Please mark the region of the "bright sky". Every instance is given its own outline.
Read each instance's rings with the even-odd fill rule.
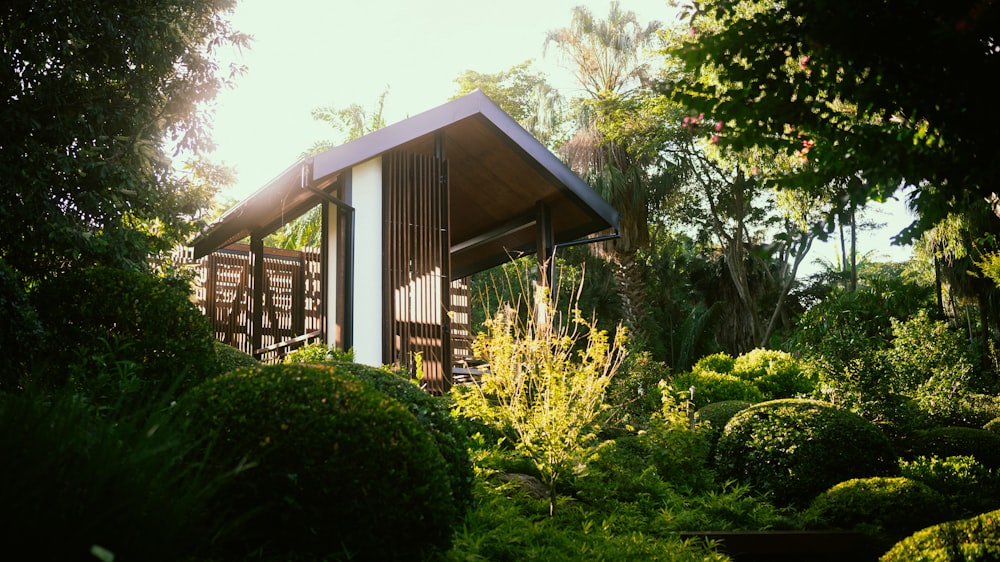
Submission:
[[[367,109],[373,107],[382,91],[389,87],[384,114],[389,124],[440,105],[456,93],[455,79],[466,70],[495,74],[532,58],[564,95],[573,95],[573,83],[560,65],[554,47],[544,54],[545,33],[569,25],[573,6],[586,5],[596,17],[603,19],[609,11],[610,0],[331,0],[242,0],[232,18],[236,28],[255,37],[251,50],[241,56],[249,71],[233,89],[218,96],[213,135],[218,148],[211,158],[236,168],[239,184],[224,194],[243,199],[296,161],[300,154],[318,140],[337,139],[337,131],[312,119],[311,110],[323,106],[345,107],[356,103]],[[673,12],[665,0],[621,0],[622,9],[635,11],[641,23],[672,20]]]
[[[530,59],[566,97],[576,96],[575,84],[554,47],[544,52],[545,33],[569,25],[573,6],[585,5],[601,20],[607,15],[611,0],[326,0],[242,0],[231,18],[236,28],[255,37],[251,49],[236,58],[249,68],[233,90],[222,92],[217,99],[213,133],[217,148],[211,159],[235,167],[238,183],[222,196],[244,199],[292,164],[316,141],[337,139],[338,132],[312,119],[311,110],[323,106],[346,107],[355,103],[371,109],[384,89],[389,88],[384,115],[389,124],[446,102],[456,91],[455,79],[466,70],[493,74]],[[860,252],[875,251],[877,258],[905,259],[910,250],[890,247],[889,238],[909,222],[900,205],[890,206],[886,215],[872,217],[892,224],[863,243]],[[621,0],[621,8],[634,11],[643,25],[652,20],[671,23],[676,16],[665,0]],[[812,258],[834,259],[836,247],[825,245],[813,249]]]

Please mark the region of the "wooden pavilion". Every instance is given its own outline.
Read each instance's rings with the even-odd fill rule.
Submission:
[[[195,260],[238,251],[231,245],[249,237],[247,301],[243,326],[249,350],[259,356],[284,344],[280,339],[301,341],[311,336],[345,350],[352,349],[358,363],[412,365],[414,354],[421,354],[425,380],[430,391],[443,392],[450,386],[456,357],[469,353],[468,338],[468,294],[462,290],[462,279],[526,253],[538,253],[539,263],[547,263],[558,246],[585,242],[594,233],[617,233],[618,215],[598,194],[479,90],[294,164],[199,233],[190,244]],[[263,238],[316,206],[321,206],[323,232],[318,257],[318,286],[304,299],[302,282],[286,284],[290,302],[299,299],[294,307],[309,307],[317,320],[311,328],[300,321],[282,336],[264,337],[277,321],[266,310],[280,284],[265,270],[276,258],[264,248]],[[223,299],[212,290],[204,296],[206,308]],[[215,273],[202,281],[203,287],[216,286]],[[221,327],[213,312],[218,337],[226,341]]]

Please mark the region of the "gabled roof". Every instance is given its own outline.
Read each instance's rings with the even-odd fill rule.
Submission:
[[[533,253],[537,242],[534,224],[539,202],[549,207],[557,245],[618,226],[618,214],[607,202],[483,93],[479,90],[314,156],[299,161],[199,233],[191,243],[198,258],[254,233],[266,235],[320,203],[320,195],[303,188],[303,171],[310,168],[314,186],[329,186],[337,177],[354,166],[392,150],[434,155],[437,135],[449,166],[451,211],[452,271],[457,278],[503,263],[519,253]]]

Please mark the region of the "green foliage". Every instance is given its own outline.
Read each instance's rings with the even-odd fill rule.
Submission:
[[[31,296],[46,334],[40,359],[42,384],[56,387],[70,383],[96,404],[107,405],[122,399],[152,399],[167,391],[182,391],[217,373],[214,339],[206,319],[189,299],[190,290],[184,281],[176,278],[159,278],[149,274],[97,266],[84,269],[75,269],[40,283]]]
[[[610,407],[613,421],[618,425],[627,427],[644,428],[648,427],[651,416],[660,409],[662,401],[659,383],[670,376],[670,369],[666,364],[652,359],[649,353],[645,352],[628,356],[618,374],[612,380],[608,388],[606,400]]]
[[[760,495],[755,493],[751,486],[729,482],[723,483],[720,489],[696,494],[686,495],[677,494],[668,498],[659,513],[659,518],[669,529],[677,531],[706,530],[739,531],[762,531],[776,529],[790,529],[799,527],[793,510],[776,506]]]
[[[473,470],[468,449],[468,438],[458,421],[451,416],[451,401],[446,397],[436,397],[422,390],[404,374],[396,374],[382,369],[351,363],[339,363],[334,368],[338,374],[349,373],[407,408],[416,419],[432,437],[445,462],[453,503],[462,514],[471,506],[472,498]]]
[[[803,371],[799,361],[786,352],[758,348],[739,356],[735,359],[731,374],[745,380],[752,382],[761,392],[765,399],[796,398],[804,396],[813,390],[814,384]]]
[[[42,335],[42,327],[16,272],[0,257],[0,349],[4,350],[0,355],[0,391],[10,391],[20,388],[22,378],[35,353]]]
[[[640,504],[621,502],[596,510],[581,502],[570,504],[561,513],[560,517],[539,517],[545,508],[543,501],[529,499],[517,493],[512,483],[496,484],[486,480],[476,487],[477,507],[466,520],[465,525],[456,532],[452,548],[443,558],[448,561],[487,560],[501,562],[518,562],[524,560],[569,561],[588,560],[610,560],[628,562],[645,562],[651,560],[668,560],[678,562],[723,562],[729,560],[727,556],[715,552],[696,541],[682,541],[646,513]]]
[[[968,516],[1000,507],[1000,478],[995,471],[984,466],[972,456],[949,456],[945,457],[929,456],[920,456],[912,460],[900,459],[900,472],[902,476],[920,481],[935,489],[947,498],[956,514]]]
[[[964,389],[968,386],[973,368],[967,347],[961,335],[950,328],[946,322],[932,320],[926,310],[921,310],[904,322],[891,318],[893,336],[892,347],[888,352],[889,359],[896,373],[894,391],[906,393],[917,391],[926,384],[936,388]]]
[[[178,419],[161,413],[142,420],[127,416],[93,417],[88,405],[65,392],[45,399],[26,393],[20,395],[0,394],[0,478],[5,483],[0,490],[0,515],[5,557],[72,561],[95,560],[90,554],[95,545],[115,555],[115,559],[173,562],[204,553],[223,530],[216,524],[233,513],[210,511],[210,499],[217,483],[194,462],[187,462],[188,453],[199,438],[185,434]]]
[[[752,402],[740,400],[727,400],[708,404],[698,409],[695,414],[695,423],[706,424],[720,435],[731,418],[739,412],[744,410],[752,405]]]
[[[234,31],[224,16],[236,6],[234,0],[166,0],[129,4],[111,0],[51,3],[32,0],[8,4],[0,15],[0,43],[3,55],[0,85],[0,169],[6,185],[0,193],[0,256],[29,279],[41,279],[72,266],[100,263],[120,267],[145,268],[150,253],[168,251],[198,225],[192,220],[211,198],[211,189],[178,176],[170,159],[174,148],[196,154],[209,147],[203,109],[239,69],[221,70],[214,58],[220,48],[247,45],[248,38]]]
[[[952,513],[943,495],[922,482],[904,477],[874,477],[850,480],[837,484],[816,497],[809,506],[810,514],[837,528],[856,530],[881,539],[895,542],[920,529],[949,519]]]
[[[880,562],[994,562],[1000,559],[1000,511],[992,511],[967,519],[943,523],[920,531],[896,544],[885,554],[881,557]]]
[[[216,471],[234,473],[219,502],[247,517],[238,530],[240,541],[232,543],[225,554],[239,560],[251,550],[274,556],[353,556],[365,559],[409,559],[432,548],[447,545],[457,513],[452,500],[444,461],[432,438],[404,406],[351,376],[320,365],[278,365],[239,370],[204,382],[185,395],[178,407],[190,418],[193,429],[216,438],[208,457]]]
[[[335,346],[321,343],[313,343],[294,350],[285,355],[283,362],[287,364],[296,363],[322,363],[326,362],[343,363],[352,363],[354,360],[353,350],[343,351]]]
[[[703,357],[696,362],[691,371],[708,371],[725,374],[729,374],[733,371],[736,361],[732,356],[725,352],[721,352]]]
[[[622,361],[624,336],[620,330],[613,340],[574,310],[561,322],[545,289],[538,288],[531,302],[521,302],[527,310],[523,319],[515,309],[505,305],[486,324],[489,332],[479,333],[473,345],[474,352],[490,366],[473,390],[453,393],[458,411],[463,415],[476,419],[514,436],[517,450],[532,460],[550,490],[550,513],[555,507],[556,481],[585,460],[595,443],[599,424],[607,409],[604,399],[607,388]]]
[[[911,459],[923,456],[935,456],[944,457],[969,455],[975,457],[976,461],[992,470],[1000,469],[1000,435],[981,429],[962,427],[938,427],[929,429],[918,431],[908,443],[907,457]]]
[[[764,400],[764,396],[752,383],[728,374],[722,374],[710,371],[696,371],[694,372],[677,374],[668,382],[673,393],[678,395],[690,393],[690,389],[694,387],[693,402],[697,407],[717,402],[732,400],[739,400],[753,402],[760,402]]]
[[[234,347],[217,341],[214,344],[216,356],[217,374],[223,374],[240,368],[249,367],[253,367],[261,364],[252,356]]]
[[[992,39],[996,29],[996,8],[968,1],[959,6],[925,0],[916,5],[903,1],[830,3],[795,0],[780,2],[731,2],[727,0],[698,0],[687,5],[684,38],[678,37],[671,51],[691,76],[671,89],[671,98],[726,125],[718,142],[733,151],[759,147],[800,157],[802,165],[773,179],[783,187],[846,185],[835,201],[839,211],[871,200],[885,200],[902,185],[916,186],[910,204],[919,210],[922,226],[930,226],[965,201],[989,198],[997,182],[996,168],[980,155],[997,153],[997,142],[988,132],[998,126],[986,77],[996,66]]]
[[[886,475],[893,471],[895,456],[888,441],[872,423],[849,411],[818,401],[794,399],[783,399],[754,405],[738,413],[730,421],[716,446],[716,466],[722,478],[734,478],[757,487],[758,491],[770,493],[780,503],[803,504],[820,492],[846,479]]]
[[[1000,434],[1000,417],[994,418],[985,424],[983,427],[985,430]]]

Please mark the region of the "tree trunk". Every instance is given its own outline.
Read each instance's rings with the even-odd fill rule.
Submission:
[[[642,319],[645,312],[645,303],[643,271],[637,264],[634,253],[616,251],[612,257],[613,272],[618,286],[618,292],[622,305],[623,322],[632,334],[634,341],[645,342],[648,335],[642,324]]]

